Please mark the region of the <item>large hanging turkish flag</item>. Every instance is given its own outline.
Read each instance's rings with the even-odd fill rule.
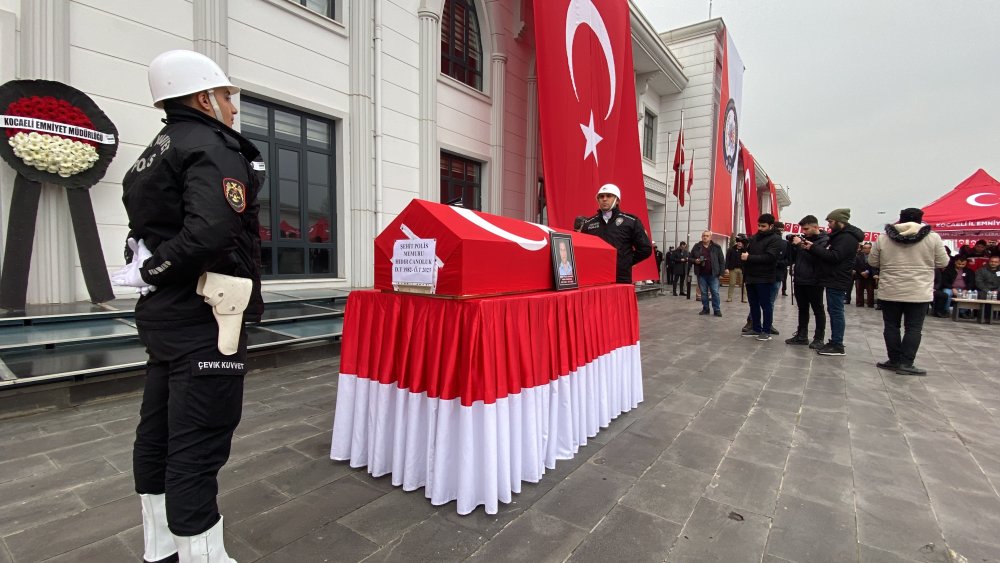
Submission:
[[[624,0],[536,0],[534,4],[537,78],[546,199],[550,226],[569,229],[577,215],[593,216],[596,212],[596,191],[604,183],[614,183],[622,190],[621,209],[639,218],[649,234],[649,224],[640,153],[628,2]],[[633,267],[633,280],[656,279],[655,261],[651,257]]]

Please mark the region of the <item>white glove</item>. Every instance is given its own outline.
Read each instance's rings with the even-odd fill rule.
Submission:
[[[112,284],[119,286],[137,288],[143,296],[155,290],[155,286],[147,284],[141,277],[140,268],[143,263],[152,256],[141,238],[138,242],[133,238],[129,238],[127,242],[129,247],[133,252],[132,260],[126,265],[110,276]]]

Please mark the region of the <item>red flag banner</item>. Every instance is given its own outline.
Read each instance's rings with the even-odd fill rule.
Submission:
[[[744,169],[744,175],[742,189],[743,209],[744,213],[745,229],[746,235],[752,235],[756,232],[757,221],[759,214],[758,196],[756,187],[755,166],[755,162],[750,152],[741,144],[741,156]]]
[[[714,232],[727,235],[731,234],[734,215],[737,184],[737,161],[740,150],[739,144],[740,140],[742,85],[744,67],[727,27],[724,34],[723,45],[720,101],[716,129],[714,165],[715,172],[713,181],[710,229]]]
[[[638,133],[628,0],[546,0],[534,2],[536,56],[539,113],[549,226],[571,229],[575,216],[596,214],[595,192],[605,183],[614,183],[622,190],[621,209],[640,218],[648,233],[649,225]],[[633,267],[633,280],[657,279],[653,256]]]
[[[673,169],[675,173],[674,179],[673,190],[674,196],[678,198],[679,204],[682,208],[685,204],[685,181],[684,183],[685,167],[684,132],[683,131],[683,125],[679,131],[673,165]]]
[[[691,160],[687,167],[687,182],[686,191],[689,196],[693,185],[694,168],[695,158],[694,160],[695,152],[692,148],[692,155]]]

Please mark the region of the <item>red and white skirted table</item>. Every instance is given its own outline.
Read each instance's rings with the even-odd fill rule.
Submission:
[[[408,491],[424,487],[426,497],[437,506],[457,499],[457,512],[466,515],[482,504],[488,514],[496,514],[499,502],[509,503],[523,481],[538,482],[557,460],[569,459],[616,416],[637,406],[643,399],[637,306],[632,285],[607,285],[562,292],[548,292],[459,300],[369,291],[352,292],[346,309],[331,458],[349,461],[352,467],[366,466],[372,476],[392,475],[392,483]]]

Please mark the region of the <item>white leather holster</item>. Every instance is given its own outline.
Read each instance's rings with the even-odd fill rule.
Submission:
[[[247,308],[253,288],[253,283],[250,279],[231,276],[210,272],[206,272],[199,278],[196,290],[213,309],[213,313],[219,327],[218,342],[218,349],[222,354],[231,355],[237,353],[243,322],[242,312]]]

